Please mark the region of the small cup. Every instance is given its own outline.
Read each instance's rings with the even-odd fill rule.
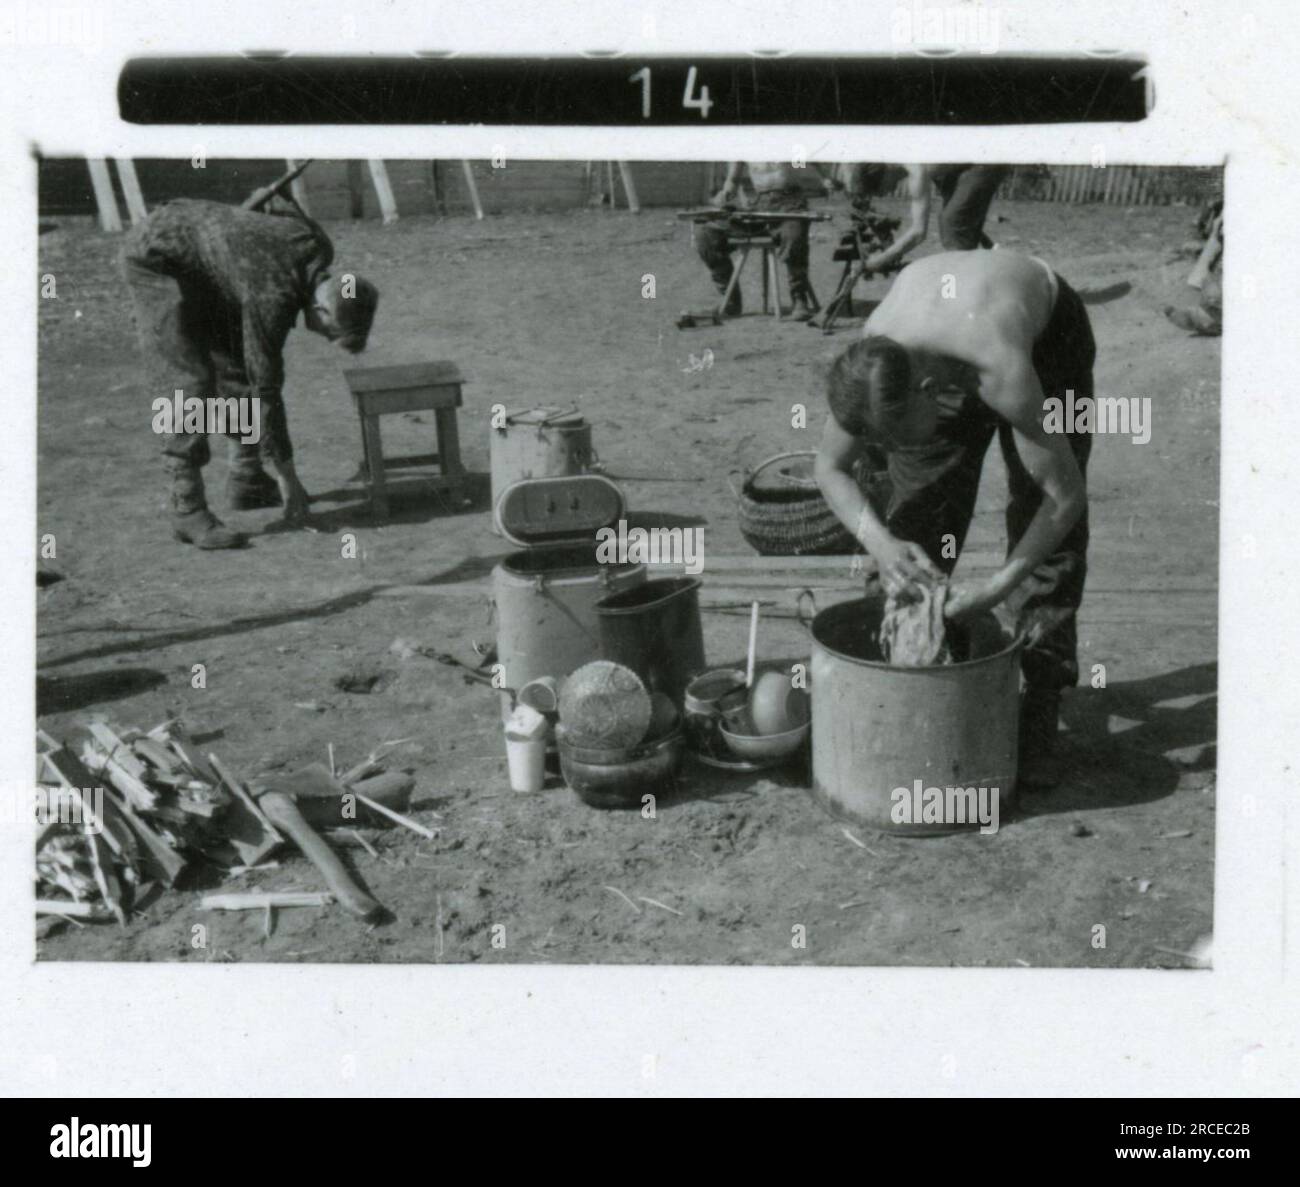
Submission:
[[[553,676],[543,676],[531,680],[520,689],[517,695],[517,701],[549,716],[558,712],[558,681]]]
[[[506,734],[506,745],[510,784],[513,791],[523,793],[534,793],[542,791],[545,783],[545,765],[547,745],[545,736],[528,739],[516,738]]]

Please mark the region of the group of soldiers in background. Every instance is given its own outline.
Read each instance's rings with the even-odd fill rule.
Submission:
[[[867,275],[889,272],[926,239],[934,201],[938,197],[940,239],[945,250],[964,250],[993,246],[983,230],[992,199],[1012,167],[1004,165],[955,164],[894,166],[859,162],[838,170],[812,165],[826,193],[844,190],[855,205],[868,206],[872,199],[892,194],[905,177],[909,214],[907,225],[889,246],[862,262]],[[741,204],[743,211],[803,213],[808,209],[806,192],[800,180],[802,173],[789,162],[775,161],[730,162],[718,201],[724,209]],[[787,273],[794,318],[805,322],[816,313],[808,279],[809,223],[802,218],[776,223],[770,230]],[[728,294],[734,269],[729,242],[736,223],[722,215],[717,220],[696,224],[693,241],[720,295]],[[731,289],[722,313],[734,317],[743,312],[739,287]]]

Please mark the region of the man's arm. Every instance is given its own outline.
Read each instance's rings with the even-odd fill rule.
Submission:
[[[821,181],[824,192],[829,194],[837,190],[844,190],[846,187],[838,175],[836,165],[824,166],[820,163],[810,162],[811,167],[818,175]]]
[[[819,450],[814,461],[814,477],[829,507],[861,544],[871,552],[871,545],[885,529],[879,518],[863,494],[853,476],[853,465],[863,452],[860,439],[842,428],[833,416],[828,416]]]
[[[1014,445],[1021,464],[1044,496],[1034,518],[1003,566],[987,581],[973,588],[956,591],[947,603],[946,614],[955,620],[972,616],[1001,603],[1057,548],[1088,507],[1085,483],[1065,433],[1047,433],[1043,426],[1043,391],[1026,348],[1006,346],[981,368],[981,398],[1012,425]]]
[[[905,232],[887,248],[869,257],[864,265],[868,272],[882,272],[897,262],[925,240],[928,230],[933,190],[930,167],[923,165],[906,165],[910,214],[910,222]]]
[[[728,167],[721,193],[723,202],[728,203],[735,199],[745,173],[745,163],[741,161],[728,162]]]
[[[308,498],[294,467],[283,400],[283,347],[289,327],[268,329],[251,310],[246,308],[243,317],[243,345],[245,369],[252,393],[261,403],[261,423],[264,429],[258,449],[265,468],[275,478],[284,502],[284,517],[287,522],[298,523],[306,518]]]
[[[814,476],[828,505],[876,562],[882,583],[888,593],[904,588],[924,576],[939,577],[939,570],[918,544],[894,538],[861,490],[853,475],[853,464],[864,451],[861,439],[843,429],[833,416],[828,416],[820,448],[814,463]]]

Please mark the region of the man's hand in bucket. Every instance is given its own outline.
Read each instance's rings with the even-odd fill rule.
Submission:
[[[875,545],[871,551],[878,565],[880,581],[886,593],[896,595],[919,583],[931,584],[942,579],[942,573],[919,544],[890,536]]]

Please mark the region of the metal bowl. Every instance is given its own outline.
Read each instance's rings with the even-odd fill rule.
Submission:
[[[598,808],[639,808],[645,794],[661,795],[671,787],[671,781],[680,767],[684,753],[685,735],[680,723],[669,734],[655,741],[621,751],[597,750],[573,746],[562,734],[558,739],[560,766],[565,781],[586,804]]]
[[[775,762],[794,754],[805,742],[811,730],[811,721],[800,726],[781,733],[769,735],[757,735],[733,732],[724,725],[719,727],[720,734],[732,752],[742,759],[753,762]]]
[[[739,669],[712,669],[695,678],[685,689],[683,713],[689,744],[696,754],[721,758],[726,749],[717,733],[721,716],[747,704],[748,696],[744,671]]]

